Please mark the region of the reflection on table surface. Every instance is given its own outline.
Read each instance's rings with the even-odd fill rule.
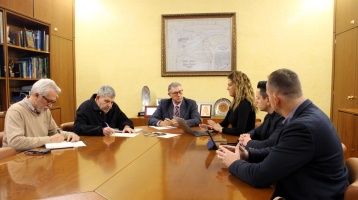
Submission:
[[[179,129],[161,130],[161,132],[180,133],[180,136],[166,139],[162,138],[144,136],[142,133],[135,137],[131,138],[95,136],[81,136],[81,140],[88,146],[68,149],[53,150],[51,154],[43,156],[27,156],[23,152],[0,161],[0,199],[39,199],[48,198],[55,199],[59,197],[68,198],[87,198],[91,195],[95,199],[104,197],[110,199],[239,199],[270,199],[274,188],[256,189],[232,176],[216,157],[215,152],[207,150],[206,145],[209,136],[197,137],[184,133]],[[219,134],[214,137],[225,137],[230,143],[235,141],[238,137]],[[158,131],[148,126],[142,126],[143,132]]]

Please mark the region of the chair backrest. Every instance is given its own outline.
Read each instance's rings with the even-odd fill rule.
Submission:
[[[61,130],[66,131],[68,131],[73,132],[74,128],[74,122],[67,122],[60,125]]]
[[[349,177],[349,185],[345,191],[344,195],[344,199],[347,200],[354,200],[358,199],[358,158],[352,157],[350,158],[348,158],[346,162],[346,165],[348,169]]]
[[[3,130],[1,133],[0,131],[0,149],[2,147],[2,143],[4,134]]]
[[[10,147],[1,147],[0,150],[0,160],[2,159],[16,154],[16,150],[14,148]]]

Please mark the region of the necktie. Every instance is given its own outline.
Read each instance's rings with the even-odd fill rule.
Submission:
[[[175,117],[179,117],[179,106],[175,106],[174,115]]]

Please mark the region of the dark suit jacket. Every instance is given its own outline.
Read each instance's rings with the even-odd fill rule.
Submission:
[[[180,117],[184,119],[186,119],[185,120],[189,126],[197,126],[201,123],[201,119],[198,111],[196,102],[194,100],[188,99],[184,97],[180,107]],[[173,111],[174,108],[171,97],[170,99],[163,99],[161,100],[159,105],[156,110],[153,114],[148,121],[148,125],[152,126],[156,126],[158,122],[158,121],[163,120],[166,118],[172,119],[174,114]]]
[[[254,129],[249,132],[251,139],[247,144],[245,148],[248,149],[254,149],[270,147],[274,146],[276,144],[278,136],[280,132],[284,125],[283,123],[284,117],[275,112],[271,113],[273,114],[267,114],[264,119],[264,122],[258,127]]]
[[[277,144],[268,151],[268,148],[250,151],[249,162],[241,160],[236,161],[230,165],[229,170],[233,175],[253,186],[258,187],[268,187],[276,182],[275,195],[290,199],[343,199],[344,192],[348,184],[347,175],[347,170],[344,164],[341,142],[335,129],[329,118],[317,107],[309,100],[306,100],[298,107],[289,123],[284,126],[279,135]],[[263,157],[261,150],[265,150],[267,156]],[[257,153],[261,154],[257,157]]]

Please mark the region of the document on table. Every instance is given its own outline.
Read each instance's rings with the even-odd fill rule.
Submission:
[[[114,128],[115,133],[122,133],[123,131],[116,128]],[[141,131],[143,129],[137,128],[134,129],[137,133]]]
[[[46,149],[54,149],[71,148],[76,147],[87,146],[81,141],[77,141],[79,142],[67,142],[53,143],[49,143],[45,144]]]
[[[154,126],[149,126],[152,128],[159,130],[173,129],[177,128],[173,126],[166,126],[162,127]]]
[[[169,138],[181,135],[179,134],[165,133],[165,135],[163,135],[157,136],[160,138]]]
[[[180,134],[176,134],[161,132],[148,132],[143,135],[145,136],[154,137],[165,138],[169,138],[177,136],[181,135]]]
[[[121,130],[115,129],[114,128],[115,132],[112,136],[117,137],[134,137],[138,135],[141,130],[142,132],[142,129],[138,128],[133,129],[137,132],[135,133],[123,133],[123,131]]]
[[[138,133],[121,133],[123,132],[117,133],[117,132],[113,134],[112,135],[112,136],[117,137],[134,137],[138,135],[140,133],[136,132]]]

